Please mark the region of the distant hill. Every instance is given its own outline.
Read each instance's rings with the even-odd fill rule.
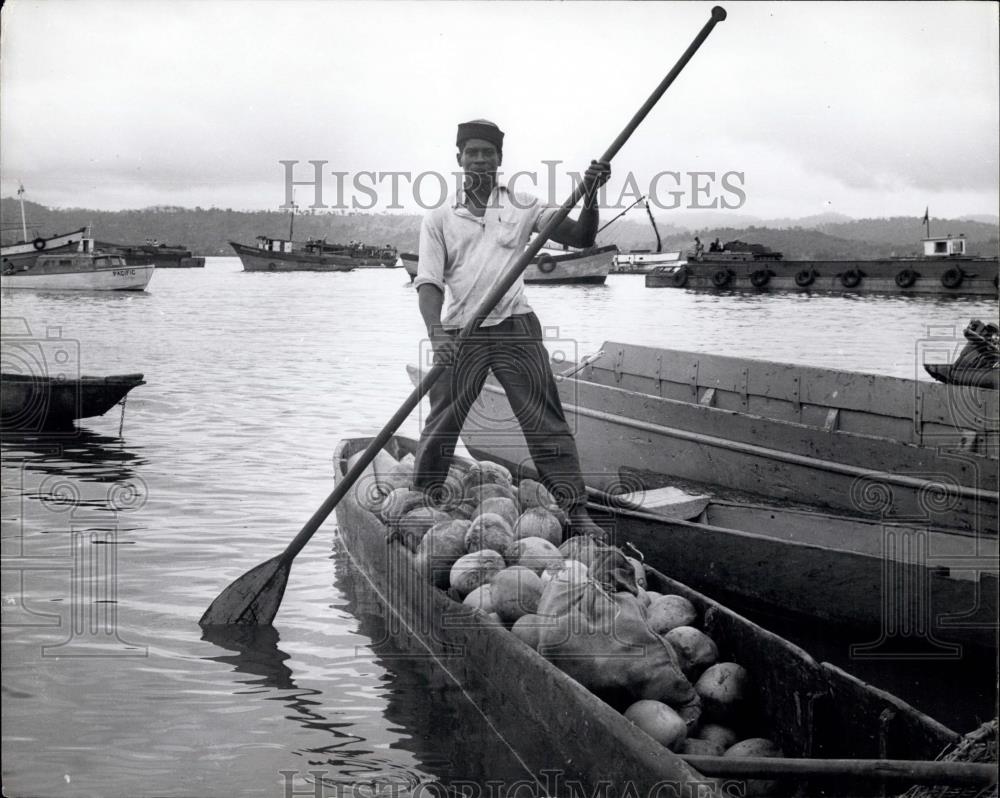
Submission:
[[[29,234],[48,236],[90,225],[95,239],[118,243],[142,243],[151,237],[168,244],[182,244],[200,255],[232,255],[228,241],[251,242],[257,235],[288,236],[289,215],[278,211],[238,211],[215,208],[183,208],[167,206],[117,212],[83,209],[53,209],[27,201],[24,210],[30,226]],[[920,254],[924,227],[919,217],[853,220],[838,214],[822,214],[801,219],[775,219],[752,223],[721,215],[710,217],[727,220],[722,224],[694,229],[662,219],[662,212],[655,214],[665,250],[686,250],[693,246],[693,237],[698,234],[706,245],[717,237],[724,241],[738,239],[771,247],[790,259],[870,257]],[[421,217],[413,214],[315,213],[307,211],[295,217],[295,238],[324,237],[331,242],[361,241],[376,245],[390,244],[404,251],[417,250]],[[988,216],[959,220],[931,219],[931,233],[965,234],[971,254],[996,257],[998,249],[998,224]],[[616,244],[622,249],[655,249],[655,237],[645,214],[638,208],[606,228],[597,241]],[[0,199],[0,221],[4,243],[21,238],[20,209],[15,198]],[[605,221],[614,216],[605,212]]]

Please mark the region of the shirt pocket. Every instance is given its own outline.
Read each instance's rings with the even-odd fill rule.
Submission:
[[[520,223],[520,219],[513,215],[502,214],[496,219],[495,232],[495,237],[498,245],[507,248],[513,248],[521,245]]]

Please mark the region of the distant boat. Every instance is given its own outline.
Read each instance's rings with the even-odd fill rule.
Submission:
[[[411,282],[413,282],[417,274],[418,256],[416,253],[400,253],[399,256],[400,265],[404,268],[409,276]]]
[[[525,284],[604,284],[611,267],[611,263],[618,250],[616,245],[609,245],[578,250],[563,251],[552,248],[544,249],[528,266],[523,275]]]
[[[157,268],[203,268],[205,264],[205,257],[193,256],[189,249],[178,245],[168,245],[152,242],[140,245],[134,244],[120,244],[98,241],[96,245],[97,249],[110,254],[121,255],[129,266],[153,264]]]
[[[968,254],[964,236],[948,236],[923,239],[924,254],[917,257],[890,257],[863,259],[785,260],[781,253],[759,244],[736,241],[715,245],[710,249],[687,252],[687,263],[656,268],[645,277],[645,287],[665,287],[701,290],[749,290],[763,292],[780,291],[909,295],[996,296],[998,283],[998,259],[994,257],[975,257]]]
[[[22,241],[0,247],[0,267],[5,273],[9,267],[31,265],[44,253],[49,254],[76,251],[80,243],[86,236],[86,227],[75,231],[46,238],[38,236],[31,241]]]
[[[129,266],[121,256],[95,252],[93,239],[84,238],[76,243],[75,249],[61,245],[57,250],[41,252],[33,261],[4,261],[0,284],[5,289],[80,290],[101,291],[144,291],[151,278],[155,267],[151,265]]]
[[[0,374],[0,422],[5,429],[36,431],[71,426],[74,420],[102,415],[124,399],[130,390],[145,383],[141,373],[102,377],[86,376],[69,379],[35,375]]]
[[[667,252],[654,252],[646,250],[635,250],[627,253],[620,253],[614,257],[612,265],[612,273],[639,274],[644,274],[659,266],[667,265],[674,266],[680,262],[681,251]]]
[[[244,271],[251,272],[304,271],[321,271],[325,272],[350,271],[357,267],[357,262],[350,255],[306,249],[298,250],[292,241],[258,236],[256,247],[234,242],[229,242],[243,263]]]

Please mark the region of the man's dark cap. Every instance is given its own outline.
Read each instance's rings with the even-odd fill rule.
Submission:
[[[495,123],[484,119],[478,119],[467,122],[460,123],[457,130],[456,145],[461,151],[465,141],[475,138],[487,141],[495,145],[498,151],[502,151],[504,133]]]

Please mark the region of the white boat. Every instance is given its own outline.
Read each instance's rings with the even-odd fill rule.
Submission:
[[[681,261],[681,251],[663,252],[656,252],[640,250],[624,253],[620,253],[613,258],[612,273],[645,273],[658,266],[671,265],[678,265]]]
[[[604,283],[611,268],[612,260],[618,251],[616,245],[609,245],[578,250],[564,250],[553,248],[544,248],[522,274],[525,284],[597,284]]]
[[[65,247],[53,252],[40,251],[34,261],[4,261],[0,284],[5,289],[143,291],[148,284],[155,268],[152,264],[129,266],[122,256],[95,252],[93,239],[84,238],[77,242],[76,250],[67,251]]]
[[[32,263],[43,254],[70,252],[75,252],[86,236],[86,227],[72,232],[47,238],[37,237],[31,241],[26,240],[0,247],[0,259],[2,259],[2,269],[5,273],[9,267]]]

